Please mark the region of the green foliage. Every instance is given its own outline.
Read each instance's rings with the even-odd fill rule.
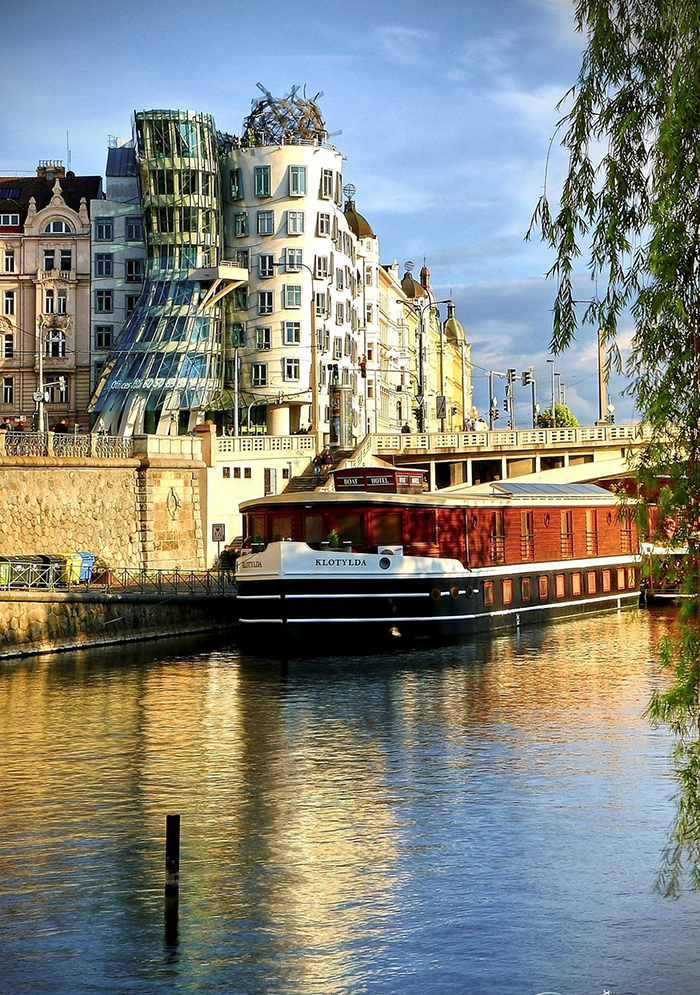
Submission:
[[[668,723],[678,738],[674,756],[680,793],[677,818],[658,884],[666,894],[677,894],[685,870],[693,887],[700,887],[700,649],[697,597],[700,553],[700,5],[696,0],[577,0],[576,26],[587,38],[578,80],[567,96],[572,102],[557,127],[570,160],[558,207],[551,208],[546,189],[532,220],[554,251],[555,260],[549,275],[557,281],[552,346],[558,352],[571,344],[578,328],[577,300],[590,300],[582,319],[599,329],[618,369],[622,366],[615,339],[621,314],[629,308],[635,322],[628,371],[635,403],[652,433],[639,463],[639,482],[650,500],[658,500],[658,516],[649,516],[650,539],[687,551],[680,578],[683,589],[693,597],[685,603],[676,633],[661,648],[661,658],[674,677],[668,692],[654,694],[648,710],[652,720]],[[576,263],[585,254],[589,276],[581,287]]]
[[[555,403],[556,427],[574,427],[579,425],[577,418],[566,405],[559,403]],[[540,427],[552,427],[552,412],[550,407],[538,415],[536,424]]]

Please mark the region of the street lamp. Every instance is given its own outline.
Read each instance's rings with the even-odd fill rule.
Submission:
[[[551,404],[552,428],[556,427],[555,391],[555,378],[557,374],[555,372],[555,361],[553,360],[547,360],[547,363],[551,364]]]
[[[424,431],[425,418],[424,413],[425,391],[424,350],[424,320],[425,312],[442,304],[449,304],[450,299],[437,301],[428,300],[421,304],[416,301],[402,301],[403,305],[413,311],[418,318],[419,343],[418,356],[418,392],[416,396],[417,410],[416,415],[417,427],[420,434]],[[440,385],[441,395],[444,399],[444,344],[440,359]]]

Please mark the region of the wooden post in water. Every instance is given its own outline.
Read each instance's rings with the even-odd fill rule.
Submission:
[[[180,815],[166,815],[166,835],[165,864],[166,872],[164,918],[166,946],[172,948],[178,946],[179,891],[180,833]]]
[[[166,870],[165,887],[166,895],[173,895],[179,892],[180,843],[180,814],[166,816],[166,833],[165,866]]]

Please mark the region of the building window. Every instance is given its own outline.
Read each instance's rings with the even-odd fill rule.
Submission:
[[[332,199],[334,190],[333,173],[332,169],[323,169],[321,177],[321,197],[325,199]]]
[[[140,295],[125,295],[125,313],[126,317],[131,316],[135,310]]]
[[[343,302],[337,302],[336,305],[336,316],[335,320],[337,325],[342,325],[344,322],[345,311]]]
[[[58,290],[57,294],[56,309],[56,313],[60,315],[65,315],[67,312],[67,290]]]
[[[338,360],[342,358],[342,339],[339,337],[335,337],[333,341],[333,359]]]
[[[49,329],[46,335],[45,342],[45,353],[48,357],[55,358],[64,358],[66,355],[66,335],[59,329]]]
[[[273,291],[259,291],[258,296],[258,315],[273,314]]]
[[[306,167],[289,165],[289,196],[301,196],[306,195],[307,190],[306,179]]]
[[[245,342],[245,326],[243,322],[233,322],[231,329],[231,346],[235,348],[244,346]]]
[[[271,349],[271,327],[256,327],[256,349],[259,351],[266,351]]]
[[[330,234],[331,227],[330,222],[330,215],[325,213],[319,213],[317,217],[317,236],[326,236]]]
[[[15,291],[5,291],[3,301],[3,313],[6,315],[15,315]]]
[[[70,271],[72,267],[72,249],[60,249],[60,271]]]
[[[297,248],[287,248],[285,255],[285,267],[287,272],[298,272],[302,269],[303,261],[303,257],[302,250]]]
[[[251,385],[255,387],[267,386],[267,364],[263,363],[251,363]]]
[[[99,313],[111,313],[113,310],[113,294],[112,290],[97,290],[95,293],[95,311]]]
[[[95,349],[112,349],[113,331],[113,325],[95,325]]]
[[[371,266],[367,266],[365,272],[365,282],[368,287],[373,285],[373,271]]]
[[[327,313],[327,296],[325,292],[316,292],[314,296],[315,300],[315,315],[318,317],[325,317]]]
[[[19,227],[19,214],[11,214],[5,213],[0,215],[0,227]]]
[[[5,376],[3,379],[3,385],[2,404],[14,404],[14,378],[10,376]]]
[[[95,239],[98,241],[113,241],[113,218],[95,218]]]
[[[274,212],[270,210],[262,210],[257,212],[257,233],[261,235],[270,235],[274,234]]]
[[[269,197],[271,193],[271,186],[270,165],[254,166],[254,193],[256,197]]]
[[[55,313],[55,291],[52,289],[46,289],[44,292],[44,299],[43,314],[51,314]]]
[[[55,249],[43,249],[43,269],[46,271],[52,271],[55,267]]]
[[[320,279],[327,278],[329,270],[328,265],[328,256],[324,255],[319,255],[315,257],[315,278]]]
[[[374,305],[369,303],[366,307],[366,323],[371,325],[374,321]]]
[[[95,277],[109,277],[113,276],[113,264],[112,255],[107,253],[108,254],[96,254],[95,259]],[[46,269],[52,269],[53,267],[45,266]]]
[[[7,333],[3,336],[2,345],[2,357],[6,359],[14,358],[14,335],[11,333]]]
[[[234,225],[234,236],[239,237],[246,236],[248,233],[248,223],[247,212],[236,212],[233,219]]]
[[[283,324],[283,343],[287,345],[296,345],[300,344],[301,332],[301,322],[291,322],[285,321]]]
[[[245,269],[249,269],[249,249],[236,249],[234,252],[234,258],[238,266]]]
[[[302,303],[301,298],[301,285],[284,285],[282,293],[283,303],[283,307],[288,309],[291,308],[295,309],[300,308]]]
[[[336,268],[336,288],[341,291],[344,290],[344,273],[342,268]]]
[[[300,377],[300,363],[299,359],[293,358],[285,358],[284,360],[283,377],[285,381],[298,381]]]
[[[237,168],[230,170],[230,194],[231,200],[237,200],[243,198],[243,192],[241,170]]]
[[[287,234],[292,235],[304,234],[304,222],[305,216],[303,211],[287,211]]]
[[[129,258],[125,260],[125,282],[134,283],[138,283],[143,282],[144,276],[144,260],[140,258]]]
[[[125,224],[125,235],[127,241],[143,241],[143,228],[141,219],[137,217],[127,217]]]
[[[72,233],[72,230],[68,223],[62,220],[54,220],[46,225],[44,232],[52,234],[68,234]]]
[[[6,249],[4,252],[4,273],[15,273],[15,254],[13,249]]]
[[[235,288],[234,293],[234,310],[247,310],[249,305],[248,302],[248,287],[245,286]]]
[[[259,272],[260,278],[266,279],[274,276],[274,254],[259,254]]]

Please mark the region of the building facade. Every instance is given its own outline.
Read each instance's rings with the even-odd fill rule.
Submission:
[[[0,178],[0,356],[0,419],[22,419],[26,427],[47,428],[64,418],[70,427],[87,428],[87,409],[90,396],[90,228],[89,205],[101,195],[102,180],[97,176],[77,176],[59,160],[40,161],[36,177]]]
[[[92,248],[91,341],[92,350],[91,387],[94,391],[107,361],[117,342],[126,322],[135,311],[144,283],[146,258],[136,156],[133,141],[114,138],[108,150],[105,178],[105,198],[90,203]]]

